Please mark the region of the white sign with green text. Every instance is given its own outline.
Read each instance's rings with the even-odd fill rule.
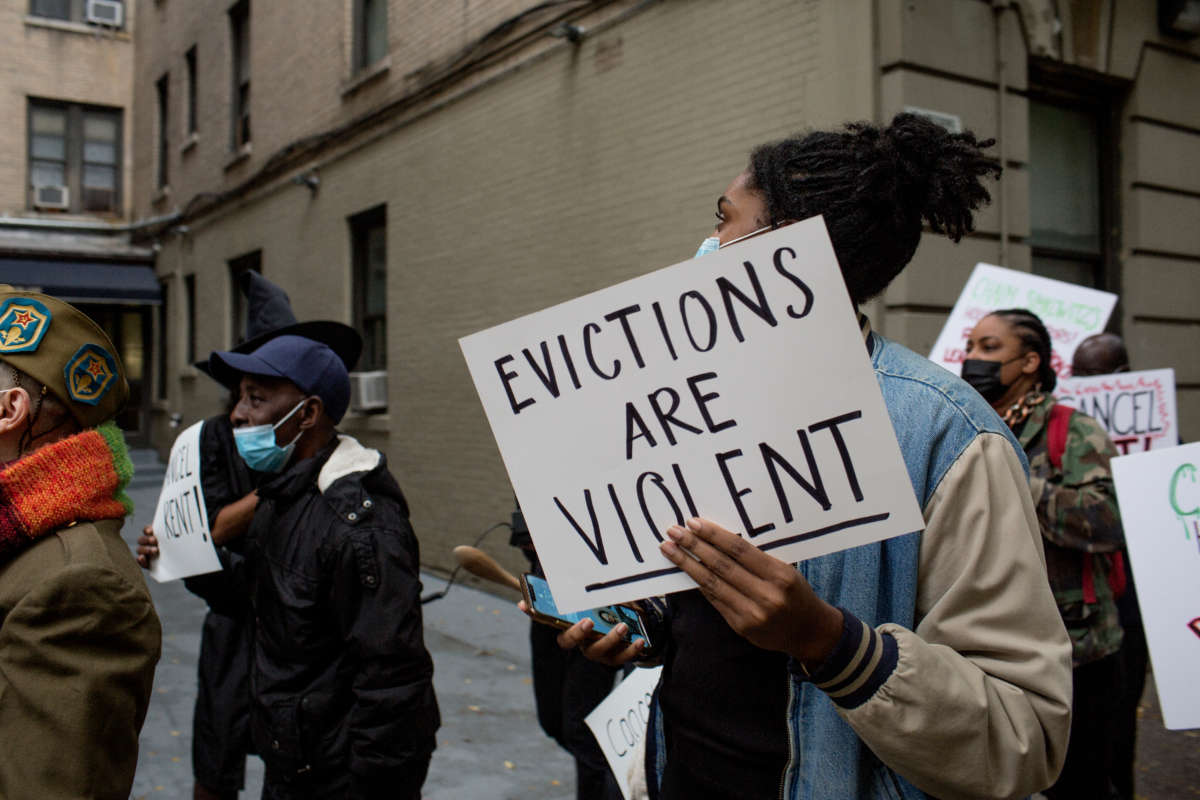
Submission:
[[[1195,679],[1200,670],[1200,442],[1114,458],[1111,463],[1124,531],[1165,726],[1172,730],[1200,728],[1200,696]]]
[[[1024,308],[1038,315],[1046,326],[1052,342],[1052,364],[1060,378],[1069,376],[1073,354],[1081,341],[1091,335],[1103,331],[1118,297],[1111,293],[979,262],[972,272],[928,358],[956,374],[960,374],[968,335],[978,321],[997,309]]]

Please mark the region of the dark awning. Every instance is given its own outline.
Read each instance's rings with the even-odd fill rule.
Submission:
[[[152,267],[144,264],[118,264],[79,260],[45,260],[24,258],[0,257],[0,282],[47,294],[69,302],[82,303],[103,303],[158,304],[162,302],[161,286]]]

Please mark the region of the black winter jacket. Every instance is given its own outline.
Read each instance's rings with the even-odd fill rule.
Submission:
[[[205,592],[247,593],[254,608],[251,725],[255,744],[274,780],[313,786],[350,774],[349,798],[388,797],[388,788],[433,750],[440,718],[432,683],[433,663],[424,645],[420,596],[418,544],[408,520],[408,506],[382,455],[343,435],[318,455],[297,464],[259,487],[260,501],[245,543],[243,559],[223,557],[227,570],[210,576],[222,586],[205,588]]]

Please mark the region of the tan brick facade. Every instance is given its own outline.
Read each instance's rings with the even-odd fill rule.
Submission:
[[[387,63],[357,81],[350,76],[352,2],[284,4],[251,1],[253,145],[248,156],[230,166],[229,121],[231,74],[227,2],[144,2],[139,18],[135,181],[139,216],[206,207],[182,220],[187,230],[161,231],[158,270],[170,292],[169,381],[156,426],[160,447],[169,442],[168,413],[195,420],[220,408],[218,388],[184,364],[184,277],[196,276],[198,355],[233,343],[228,260],[261,249],[263,273],[287,289],[300,318],[351,319],[351,215],[384,203],[387,208],[389,409],[385,415],[351,417],[342,427],[385,451],[411,503],[427,563],[446,568],[451,549],[512,511],[511,490],[457,346],[457,337],[690,256],[711,227],[715,200],[755,144],[804,128],[858,119],[885,119],[909,104],[954,114],[984,137],[1003,131],[1004,199],[979,215],[979,232],[957,246],[928,234],[913,264],[871,310],[879,328],[919,351],[928,350],[971,267],[979,260],[1030,269],[1028,32],[1013,8],[999,16],[982,0],[788,0],[609,3],[571,20],[585,30],[579,45],[555,35],[544,13],[481,42],[480,37],[533,2],[390,2]],[[1113,279],[1125,289],[1121,317],[1139,367],[1175,366],[1186,437],[1200,436],[1200,363],[1185,352],[1200,323],[1194,276],[1200,265],[1195,219],[1200,128],[1195,116],[1197,46],[1162,41],[1154,29],[1152,2],[1117,2],[1108,70],[1131,82],[1122,120],[1120,269]],[[197,45],[201,91],[199,140],[184,154],[172,134],[171,194],[154,200],[154,79],[169,70],[173,97],[183,98],[183,52]],[[479,69],[442,85],[438,77],[501,44],[507,45]],[[996,41],[1003,47],[1007,92],[1000,126]],[[314,190],[291,180],[311,169],[320,180]],[[375,125],[352,125],[377,110]],[[244,190],[213,203],[213,193]],[[1161,163],[1168,152],[1181,166]]]
[[[28,98],[94,105],[123,110],[123,207],[116,217],[127,216],[132,207],[130,171],[133,138],[129,123],[132,94],[134,57],[132,39],[137,0],[125,0],[125,29],[113,30],[83,23],[52,20],[28,14],[28,0],[11,0],[0,5],[0,104],[5,122],[0,127],[0,214],[15,216],[37,216],[28,206]],[[52,219],[62,219],[62,213],[46,215]]]

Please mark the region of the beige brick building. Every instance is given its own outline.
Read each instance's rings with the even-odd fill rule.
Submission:
[[[128,367],[133,391],[132,402],[119,421],[136,436],[147,432],[150,403],[148,388],[153,311],[161,293],[152,268],[154,257],[149,242],[131,246],[133,138],[130,123],[134,77],[133,29],[137,0],[8,0],[0,4],[0,98],[4,122],[0,127],[0,282],[42,290],[77,303],[106,328]]]
[[[997,141],[1007,169],[973,235],[957,246],[927,234],[914,262],[870,312],[878,329],[920,352],[928,351],[972,265],[982,260],[1120,291],[1117,325],[1129,340],[1137,367],[1175,367],[1185,438],[1200,437],[1200,289],[1200,43],[1160,28],[1158,3],[1145,0],[983,2],[979,0],[622,0],[544,4],[511,0],[324,0],[309,2],[142,0],[132,28],[136,58],[130,163],[135,218],[161,221],[137,229],[138,242],[159,245],[157,268],[166,300],[152,434],[161,448],[170,444],[172,415],[190,423],[221,408],[221,392],[188,363],[237,342],[241,311],[233,280],[239,269],[256,268],[289,291],[298,316],[352,321],[369,334],[364,370],[386,374],[385,408],[350,415],[342,428],[385,451],[409,499],[428,563],[447,568],[450,548],[510,514],[514,499],[457,346],[457,337],[690,256],[711,227],[715,198],[745,163],[752,145],[805,128],[861,119],[883,121],[909,106],[939,113]]]

